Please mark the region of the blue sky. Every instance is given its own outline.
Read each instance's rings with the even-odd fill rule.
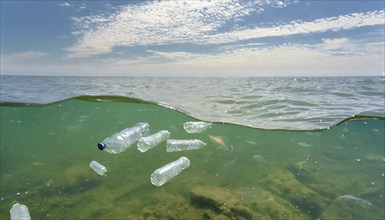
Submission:
[[[156,76],[164,75],[173,76],[334,76],[357,75],[384,75],[384,0],[346,1],[342,0],[326,1],[275,0],[239,1],[235,0],[201,1],[64,1],[11,1],[1,0],[1,74],[44,75],[108,75]]]

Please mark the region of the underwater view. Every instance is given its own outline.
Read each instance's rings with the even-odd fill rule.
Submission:
[[[116,96],[80,96],[47,104],[5,103],[0,104],[1,206],[0,219],[9,219],[9,210],[16,202],[27,205],[32,219],[384,219],[384,161],[384,147],[385,121],[383,117],[354,116],[328,128],[312,130],[262,129],[239,125],[212,121],[211,127],[199,133],[187,133],[183,127],[185,122],[200,120],[172,108],[141,100]],[[208,144],[199,149],[173,152],[166,152],[166,141],[145,152],[138,151],[136,142],[124,152],[113,154],[99,150],[97,144],[113,134],[140,122],[148,122],[150,134],[163,130],[169,130],[171,139],[198,139]],[[151,184],[150,177],[153,171],[181,157],[190,159],[190,166],[160,187]],[[99,175],[88,166],[94,160],[105,166],[107,171],[105,176]]]

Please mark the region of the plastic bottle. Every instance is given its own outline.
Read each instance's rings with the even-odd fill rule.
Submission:
[[[101,164],[96,161],[91,161],[89,165],[91,169],[92,169],[97,173],[102,176],[108,176],[106,175],[107,169],[107,168]]]
[[[137,145],[138,150],[142,152],[145,152],[152,148],[153,148],[159,144],[161,142],[166,140],[170,138],[170,132],[166,130],[161,130],[161,131],[146,137],[142,137],[138,140]]]
[[[31,217],[29,212],[28,207],[22,204],[17,203],[15,204],[14,204],[10,210],[10,219],[13,220],[31,220]]]
[[[205,122],[199,121],[201,122],[185,122],[183,126],[185,131],[188,133],[198,133],[202,132],[207,129],[211,127],[212,125],[212,123]]]
[[[171,152],[187,150],[193,150],[198,149],[208,144],[202,141],[197,139],[187,140],[180,140],[170,139],[168,140],[167,141],[167,152]]]
[[[137,124],[133,127],[127,128],[119,132],[114,134],[103,141],[98,143],[98,147],[100,150],[104,150],[110,153],[115,154],[121,153],[127,149],[140,138],[149,134],[149,126],[146,122],[142,122]]]
[[[155,170],[151,175],[150,179],[152,184],[156,186],[161,186],[174,177],[190,166],[190,160],[186,157],[180,157],[179,159],[168,164],[162,167]]]

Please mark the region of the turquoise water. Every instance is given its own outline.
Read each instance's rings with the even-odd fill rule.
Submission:
[[[224,216],[231,219],[261,218],[266,219],[384,219],[384,172],[384,137],[385,119],[380,117],[354,117],[328,129],[295,131],[259,129],[232,124],[214,123],[211,128],[199,134],[189,134],[183,130],[183,122],[198,120],[175,110],[139,100],[106,96],[100,97],[80,97],[45,105],[19,104],[0,104],[1,210],[0,219],[8,219],[11,206],[16,202],[27,205],[33,219],[147,219],[155,218],[182,219],[206,219]],[[138,152],[135,145],[121,154],[113,155],[98,150],[95,144],[114,133],[139,122],[149,122],[151,134],[163,129],[170,130],[172,139],[200,139],[209,144],[200,150],[166,153],[165,142],[145,153]],[[156,169],[182,156],[190,158],[191,166],[160,188],[150,184],[150,175]],[[107,177],[97,175],[88,165],[93,159],[108,167]],[[212,141],[212,137],[223,140],[223,144]]]

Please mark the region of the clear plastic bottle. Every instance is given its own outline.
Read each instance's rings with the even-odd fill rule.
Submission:
[[[185,122],[183,126],[185,131],[188,133],[198,133],[202,132],[207,129],[211,127],[212,125],[212,123],[200,121],[196,122]]]
[[[89,165],[91,169],[92,169],[97,173],[102,176],[108,176],[106,175],[107,171],[107,168],[101,164],[96,161],[91,161]]]
[[[17,203],[15,204],[14,204],[10,210],[10,219],[13,220],[31,220],[31,217],[29,212],[28,207],[22,204]]]
[[[140,122],[142,123],[138,123],[133,127],[127,128],[119,132],[114,134],[103,141],[98,143],[98,147],[100,150],[104,150],[110,153],[115,154],[121,153],[127,149],[140,138],[149,134],[149,125],[144,122]]]
[[[152,148],[153,148],[159,144],[161,142],[166,140],[170,138],[170,132],[166,130],[161,130],[161,131],[146,137],[142,137],[138,140],[137,145],[138,150],[142,152],[145,152]]]
[[[152,184],[156,186],[161,186],[174,177],[181,173],[182,171],[190,166],[190,160],[186,157],[180,157],[179,159],[168,164],[162,167],[155,170],[151,175],[150,179]]]
[[[170,139],[168,140],[167,141],[167,152],[171,152],[187,150],[193,150],[198,149],[208,144],[202,141],[197,139],[187,140],[182,140]]]

